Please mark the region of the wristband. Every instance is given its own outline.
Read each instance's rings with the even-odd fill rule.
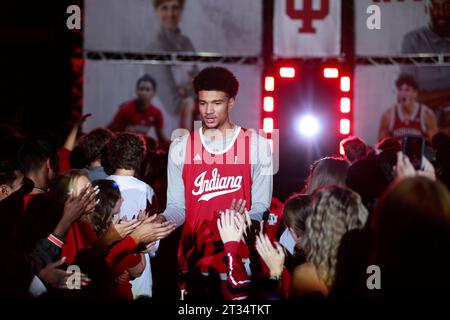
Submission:
[[[60,248],[62,248],[64,244],[64,241],[60,240],[60,238],[53,234],[51,234],[46,238],[55,245],[59,247]]]

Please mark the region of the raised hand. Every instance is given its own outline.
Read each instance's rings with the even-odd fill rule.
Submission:
[[[159,240],[166,238],[168,235],[176,229],[176,225],[169,221],[161,222],[163,223],[156,222],[157,215],[155,215],[148,218],[141,223],[130,235],[138,244],[147,244]]]
[[[80,193],[79,195],[75,195],[71,194],[66,201],[64,206],[62,218],[60,220],[54,231],[55,234],[64,238],[68,230],[74,222],[78,220],[82,215],[92,213],[95,209],[95,207],[99,200],[96,201],[96,197],[99,191],[97,187],[93,188],[89,183]]]
[[[245,221],[242,215],[233,210],[228,210],[228,208],[225,212],[221,212],[220,216],[217,220],[217,225],[222,242],[225,243],[233,241],[240,241],[243,235],[245,227]]]
[[[246,209],[246,200],[242,199],[239,199],[236,203],[236,199],[233,199],[230,206],[229,210],[231,211],[235,211],[238,213],[243,214]]]
[[[275,248],[272,244],[270,240],[266,234],[259,233],[256,237],[256,249],[258,253],[266,264],[270,271],[270,277],[277,277],[281,276],[284,266],[285,253],[284,253],[283,249],[279,243],[275,243]]]
[[[436,180],[436,175],[434,166],[432,165],[428,159],[424,156],[423,157],[422,161],[424,165],[424,169],[423,170],[419,170],[417,171],[417,175],[424,176],[430,179],[435,180]]]
[[[398,153],[397,151],[397,162],[395,166],[394,165],[394,170],[397,177],[408,177],[415,176],[416,172],[413,165],[411,163],[409,158],[403,152],[399,151]]]
[[[150,217],[150,212],[145,210],[140,210],[140,211],[137,217],[137,220],[141,221],[145,220]]]
[[[38,275],[39,279],[48,285],[54,288],[63,289],[68,289],[68,281],[69,277],[73,276],[74,274],[67,271],[59,268],[65,261],[65,256],[59,260],[53,263],[48,264],[48,265],[39,271]],[[87,286],[91,280],[85,275],[81,273],[75,273],[75,276],[79,277],[81,281],[79,282],[83,286]]]
[[[82,125],[86,120],[86,119],[92,115],[93,114],[88,113],[90,114],[86,114],[81,116],[80,117],[75,123],[74,126],[78,127]]]
[[[129,235],[141,224],[142,224],[142,221],[136,220],[124,221],[126,220],[119,220],[115,222],[113,222],[114,226],[114,227],[122,239]]]

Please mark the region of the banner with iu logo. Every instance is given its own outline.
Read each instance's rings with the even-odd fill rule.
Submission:
[[[278,57],[301,57],[310,56],[314,57],[329,56],[336,56],[340,54],[341,32],[341,0],[275,0],[274,35],[274,55]]]

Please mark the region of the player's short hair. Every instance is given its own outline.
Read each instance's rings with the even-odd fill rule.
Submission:
[[[152,85],[155,92],[156,90],[156,81],[152,76],[148,74],[145,74],[139,78],[136,83],[136,89],[138,89],[141,82],[150,82]]]
[[[199,91],[205,90],[206,91],[221,91],[226,93],[230,97],[236,97],[239,87],[239,83],[233,73],[227,69],[222,67],[207,67],[198,73],[195,77],[193,81],[193,86],[196,93],[198,96]]]
[[[402,85],[406,84],[408,86],[413,88],[414,90],[419,91],[418,83],[417,82],[414,76],[410,74],[400,74],[400,75],[396,81],[396,86],[398,90]]]
[[[162,4],[168,1],[171,1],[169,0],[153,0],[153,5],[155,9],[156,9]],[[181,8],[183,9],[184,7],[185,0],[177,0],[179,3]]]
[[[131,133],[120,133],[108,143],[106,156],[107,160],[108,169],[114,171],[118,169],[134,170],[138,173],[146,153],[146,146],[144,138],[139,135]]]

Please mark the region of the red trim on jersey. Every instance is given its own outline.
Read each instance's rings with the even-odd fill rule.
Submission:
[[[420,104],[417,112],[414,118],[410,119],[402,120],[399,114],[399,106],[394,106],[394,122],[391,131],[393,137],[401,141],[405,135],[417,135],[422,136],[426,138],[426,133],[422,129],[421,117],[424,105]]]

